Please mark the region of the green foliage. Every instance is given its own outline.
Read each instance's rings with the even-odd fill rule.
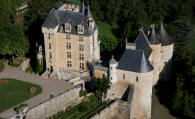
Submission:
[[[38,85],[30,83],[24,82],[19,80],[9,79],[0,79],[1,80],[8,80],[8,82],[6,83],[0,83],[0,96],[1,94],[0,102],[4,102],[2,103],[0,103],[0,112],[1,112],[20,103],[21,103],[28,99],[41,93],[42,92],[42,88]],[[37,91],[34,93],[30,93],[28,89],[32,87],[36,87]]]
[[[195,86],[194,88],[195,82],[195,78],[193,75],[192,69],[193,67],[192,63],[193,57],[192,50],[186,45],[182,45],[176,48],[178,49],[175,52],[173,60],[173,64],[174,78],[176,82],[176,85],[175,92],[172,98],[171,109],[172,107],[173,112],[174,112],[181,115],[179,116],[182,116],[190,118],[195,118],[195,111],[194,113],[195,107]]]
[[[94,79],[93,87],[96,93],[96,97],[97,95],[100,99],[102,94],[102,93],[106,93],[107,91],[110,87],[110,82],[108,78],[106,77],[105,76],[104,74],[102,79],[97,78],[99,79]]]
[[[44,71],[44,66],[40,64],[40,62],[37,58],[36,60],[36,66],[34,71],[35,73],[42,74]]]
[[[30,74],[33,73],[33,70],[31,66],[29,66],[26,70],[27,74],[29,71]]]
[[[112,29],[113,29],[111,25],[101,22],[98,23],[99,31],[99,37],[101,41],[100,48],[101,52],[108,51],[110,52],[114,50],[118,44],[119,42],[119,41],[116,36],[112,33]]]
[[[57,116],[53,116],[53,118],[58,119],[87,119],[89,118],[107,106],[108,106],[109,102],[102,102],[95,96],[93,95],[89,97],[90,101],[88,102],[82,102],[82,103],[75,106],[69,109],[65,109],[68,111],[65,113],[58,113]]]
[[[15,108],[16,113],[18,114],[23,111],[24,108],[28,107],[28,104],[22,104],[18,106]]]
[[[80,97],[88,95],[87,94],[87,90],[82,90],[79,92],[80,96]]]
[[[0,28],[0,38],[1,36],[0,43],[0,53],[1,55],[18,56],[24,55],[27,51],[28,52],[29,47],[29,43],[27,39],[24,34],[24,32],[22,28],[16,25],[12,24],[8,24],[4,25],[1,25]]]
[[[4,70],[5,66],[2,62],[2,65],[0,62],[0,72],[2,72]]]

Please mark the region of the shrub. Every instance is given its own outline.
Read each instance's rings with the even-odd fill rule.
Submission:
[[[44,66],[40,64],[40,62],[37,58],[36,60],[36,64],[35,71],[33,72],[40,74],[42,74],[44,71]]]
[[[85,96],[87,95],[87,91],[85,90],[81,90],[79,94],[80,94],[80,97]]]
[[[5,66],[4,64],[0,64],[0,72],[2,72],[4,70]]]
[[[89,109],[88,108],[86,105],[85,105],[81,105],[78,107],[78,111],[80,112],[84,112]]]
[[[29,73],[33,73],[33,70],[31,66],[29,66],[26,70],[27,74],[29,71]]]

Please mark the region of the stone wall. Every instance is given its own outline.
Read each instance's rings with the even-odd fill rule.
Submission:
[[[82,102],[82,98],[79,97],[79,93],[81,89],[80,87],[77,87],[73,89],[58,96],[49,100],[50,101],[47,101],[31,109],[27,112],[27,119],[43,119],[45,118],[53,115],[60,111],[64,110],[68,107],[74,105],[76,105]]]
[[[89,119],[115,119],[113,118],[118,119],[125,119],[127,115],[126,116],[127,112],[126,113],[127,109],[127,103],[120,100],[116,101],[111,104],[107,107]]]
[[[23,61],[20,66],[21,70],[25,72],[26,70],[30,65],[30,59],[27,59]]]

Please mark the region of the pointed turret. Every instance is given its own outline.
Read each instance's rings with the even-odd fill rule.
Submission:
[[[154,68],[153,67],[150,63],[146,57],[144,52],[142,50],[142,53],[140,65],[139,73],[142,73],[152,71]]]
[[[151,30],[148,37],[150,42],[150,44],[156,45],[162,43],[160,41],[160,37],[159,36],[156,32],[154,23],[152,26],[151,24]]]
[[[114,55],[112,55],[112,59],[110,60],[110,64],[115,64],[117,61],[114,59]]]
[[[82,10],[82,14],[85,15],[85,5],[83,1]]]
[[[173,44],[173,38],[170,36],[168,34],[165,30],[163,25],[162,20],[159,28],[158,33],[160,37],[160,39],[162,46],[167,46]]]
[[[87,16],[88,18],[92,18],[92,17],[89,5],[88,4],[88,8],[87,12],[88,12]]]

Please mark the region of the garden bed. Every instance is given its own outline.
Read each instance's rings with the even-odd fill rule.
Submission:
[[[49,118],[50,119],[87,119],[91,117],[97,113],[101,110],[105,108],[109,103],[108,101],[102,102],[101,103],[101,99],[100,101],[96,96],[93,95],[87,98],[89,98],[89,101],[84,102],[78,105],[71,108],[67,109],[65,113],[61,112],[59,112],[55,115],[54,116]]]

